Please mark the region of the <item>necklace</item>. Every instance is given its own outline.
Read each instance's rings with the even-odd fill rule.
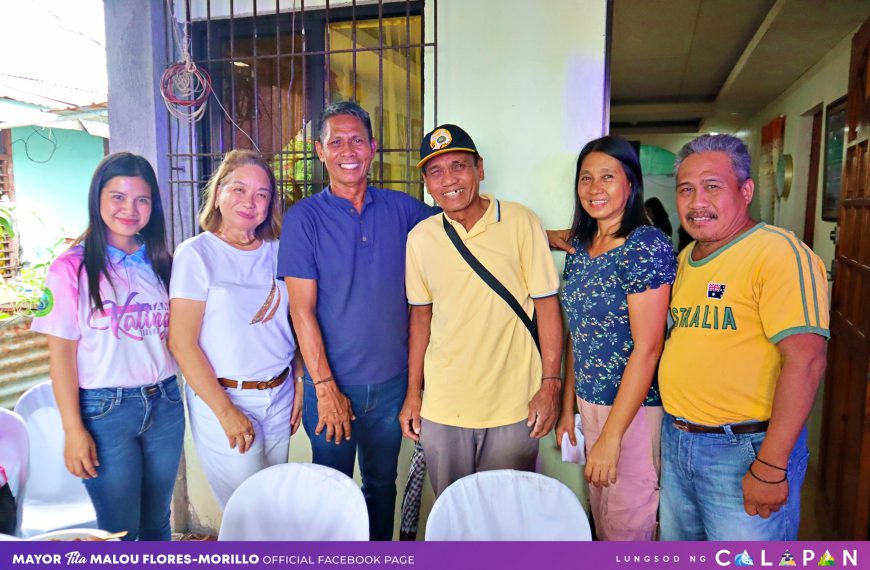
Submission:
[[[247,241],[237,241],[230,238],[224,233],[220,231],[215,232],[218,237],[230,244],[240,247],[247,247],[251,245],[256,242],[258,238],[255,236]]]

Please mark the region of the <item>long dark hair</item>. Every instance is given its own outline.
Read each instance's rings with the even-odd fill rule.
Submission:
[[[120,176],[140,178],[150,186],[152,206],[150,218],[139,234],[146,248],[146,256],[152,268],[168,290],[172,260],[166,246],[164,215],[156,175],[150,163],[143,157],[125,152],[109,154],[99,163],[93,175],[89,189],[88,198],[89,226],[75,242],[84,244],[84,260],[79,269],[79,273],[84,269],[87,275],[90,299],[94,309],[103,310],[103,303],[99,288],[99,282],[101,273],[111,283],[107,262],[107,229],[100,212],[101,195],[103,187],[114,177]]]
[[[619,161],[630,184],[630,193],[623,214],[620,226],[614,236],[619,237],[626,237],[636,228],[642,225],[651,225],[646,215],[643,202],[643,179],[638,156],[631,143],[618,136],[605,136],[591,141],[584,146],[577,159],[574,186],[574,199],[575,207],[571,230],[571,239],[578,238],[585,245],[589,245],[597,230],[597,221],[588,214],[583,207],[577,190],[583,162],[591,152],[600,152],[606,154]]]
[[[661,201],[657,197],[653,197],[645,201],[645,207],[647,210],[653,226],[655,226],[664,232],[668,237],[672,237],[673,231],[669,218],[669,216]]]

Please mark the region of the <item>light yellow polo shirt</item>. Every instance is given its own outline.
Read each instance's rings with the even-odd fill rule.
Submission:
[[[406,295],[411,305],[432,305],[433,313],[429,343],[424,360],[425,387],[421,417],[440,424],[469,428],[485,428],[509,425],[527,418],[529,401],[540,387],[542,371],[540,355],[529,332],[511,308],[466,263],[448,237],[443,227],[443,213],[420,222],[410,233],[407,240]],[[558,276],[545,233],[538,219],[528,208],[516,203],[499,201],[486,194],[481,195],[490,201],[486,213],[468,232],[459,224],[448,219],[473,255],[513,294],[531,317],[534,307],[533,299],[557,294],[559,285]]]
[[[774,394],[783,360],[776,343],[793,334],[811,333],[830,338],[826,271],[820,258],[792,233],[777,227],[761,223],[705,259],[691,261],[692,245],[681,253],[669,311],[675,324],[665,346],[659,369],[659,386],[665,410],[672,415],[703,425],[719,425],[753,420],[764,421],[770,418]]]

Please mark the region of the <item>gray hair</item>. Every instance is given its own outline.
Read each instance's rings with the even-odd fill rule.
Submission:
[[[343,115],[357,117],[365,126],[368,134],[368,140],[371,141],[373,137],[371,121],[369,113],[357,104],[351,101],[340,101],[329,105],[325,108],[320,117],[318,124],[318,137],[323,144],[324,127],[328,119],[335,116],[341,116]]]
[[[675,178],[683,161],[692,154],[706,152],[725,152],[729,157],[739,186],[742,186],[744,182],[750,178],[751,160],[747,146],[737,137],[725,134],[707,134],[696,138],[683,146],[676,156],[674,168]]]

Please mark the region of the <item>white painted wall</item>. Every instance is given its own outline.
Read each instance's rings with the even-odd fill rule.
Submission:
[[[786,115],[784,152],[793,156],[794,164],[794,175],[792,188],[789,196],[777,204],[775,219],[764,220],[793,231],[798,237],[802,237],[806,204],[812,119],[812,112],[820,106],[828,105],[846,94],[848,86],[848,71],[852,32],[779,97],[747,122],[737,134],[749,144],[754,163],[759,159],[761,127],[778,115]],[[811,182],[818,185],[814,239],[814,250],[830,269],[834,254],[834,245],[829,236],[836,224],[821,220],[821,211],[823,164],[820,164],[819,179]],[[770,195],[758,196],[754,200],[770,202]],[[757,166],[753,164],[753,172]]]
[[[430,47],[425,53],[424,131],[431,130],[438,123],[457,123],[470,133],[486,163],[486,178],[482,189],[504,199],[522,202],[532,207],[547,227],[565,227],[571,220],[574,166],[578,152],[586,142],[604,134],[606,1],[602,0],[550,0],[544,3],[533,0],[442,0],[438,2],[437,104],[434,95],[434,52]],[[427,25],[432,21],[433,3],[426,3]],[[432,30],[427,27],[426,40],[433,40]]]

